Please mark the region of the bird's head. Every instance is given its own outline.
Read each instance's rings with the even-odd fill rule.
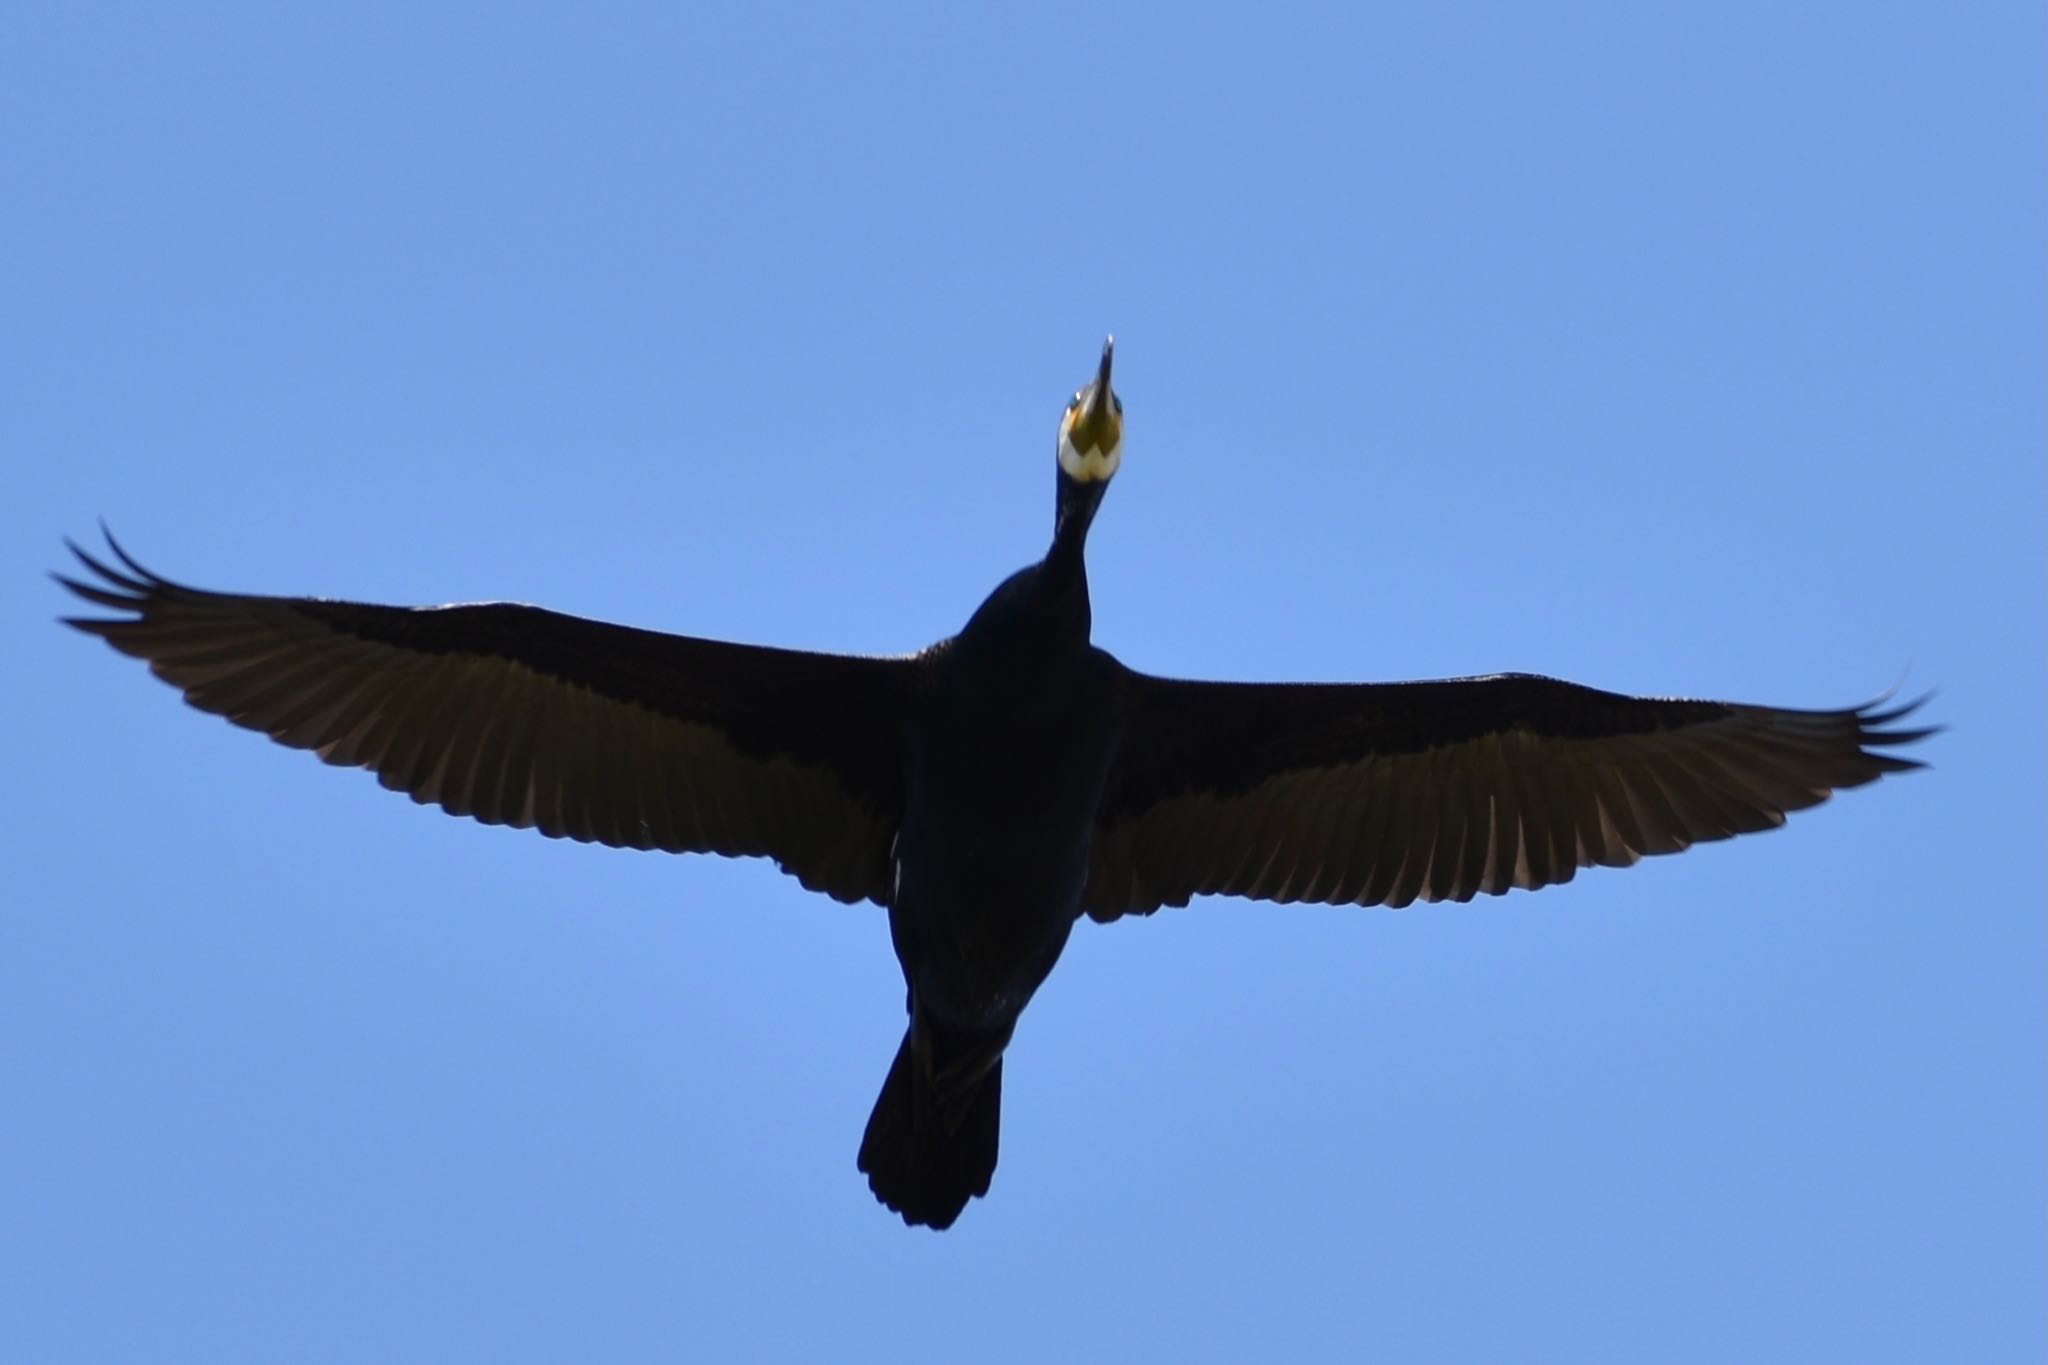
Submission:
[[[1122,405],[1111,387],[1113,337],[1106,340],[1095,377],[1072,396],[1059,423],[1058,462],[1064,477],[1082,485],[1106,485],[1119,468],[1123,431]]]

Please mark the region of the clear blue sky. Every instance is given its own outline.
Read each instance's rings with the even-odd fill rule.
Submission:
[[[2043,18],[2034,4],[1395,4],[1303,7],[634,5],[10,6],[0,22],[0,417],[7,864],[0,944],[0,1357],[9,1360],[1102,1359],[2020,1361],[2043,1352]],[[818,648],[904,651],[944,635],[1049,536],[1055,415],[1115,331],[1130,441],[1091,548],[1098,641],[1148,671],[1243,678],[1390,679],[1522,668],[1618,689],[1822,706],[1938,686],[1931,771],[1848,795],[1772,834],[1500,901],[1393,912],[1215,903],[1078,933],[1012,1049],[996,1188],[945,1236],[903,1229],[864,1189],[853,1151],[902,1024],[883,913],[813,898],[765,864],[611,853],[454,821],[191,711],[133,664],[50,623],[66,604],[42,574],[102,513],[146,563],[204,586],[414,602],[507,597],[661,629]]]

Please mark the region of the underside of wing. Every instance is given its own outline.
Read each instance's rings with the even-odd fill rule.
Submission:
[[[1588,865],[1626,866],[1641,857],[1782,825],[1787,813],[1819,803],[1832,792],[1920,765],[1888,751],[1932,732],[1896,727],[1919,703],[1816,712],[1703,701],[1640,699],[1526,674],[1391,685],[1307,685],[1183,682],[1128,674],[1125,742],[1106,801],[1083,905],[1103,921],[1216,893],[1277,901],[1403,905],[1560,884]]]
[[[67,622],[144,661],[195,706],[335,764],[370,768],[384,785],[458,815],[616,847],[771,857],[806,885],[846,901],[885,898],[887,848],[901,805],[898,740],[918,661],[814,654],[665,635],[508,603],[412,608],[200,591],[153,575],[114,544],[119,567],[72,547],[93,578],[59,578],[74,594],[120,615]]]

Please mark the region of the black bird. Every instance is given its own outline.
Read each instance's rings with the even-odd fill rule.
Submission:
[[[1123,422],[1106,343],[1096,376],[1069,401],[1058,427],[1056,518],[1050,550],[997,587],[958,634],[908,658],[829,656],[666,635],[506,603],[413,608],[197,591],[148,572],[108,537],[117,565],[70,547],[95,579],[58,581],[119,617],[68,620],[148,665],[192,704],[462,816],[621,847],[770,857],[814,891],[884,905],[908,990],[909,1025],[868,1123],[857,1160],[875,1194],[909,1223],[945,1228],[989,1185],[997,1157],[1003,1055],[1020,1014],[1058,959],[1075,919],[1144,914],[1203,895],[1398,906],[1564,883],[1578,871],[1772,827],[1833,792],[1920,765],[1888,751],[1932,732],[1896,726],[1920,703],[1811,712],[1707,701],[1639,699],[1527,674],[1398,684],[1302,685],[1173,681],[1135,672],[1092,644],[1084,540],[1122,452]]]

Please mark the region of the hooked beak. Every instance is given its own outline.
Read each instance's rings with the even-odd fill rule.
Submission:
[[[1111,376],[1113,357],[1114,337],[1106,337],[1092,393],[1090,404],[1091,411],[1106,403],[1111,392]]]
[[[1113,451],[1121,442],[1121,422],[1111,387],[1114,338],[1106,338],[1096,376],[1086,391],[1083,403],[1072,424],[1072,436],[1077,449]]]

